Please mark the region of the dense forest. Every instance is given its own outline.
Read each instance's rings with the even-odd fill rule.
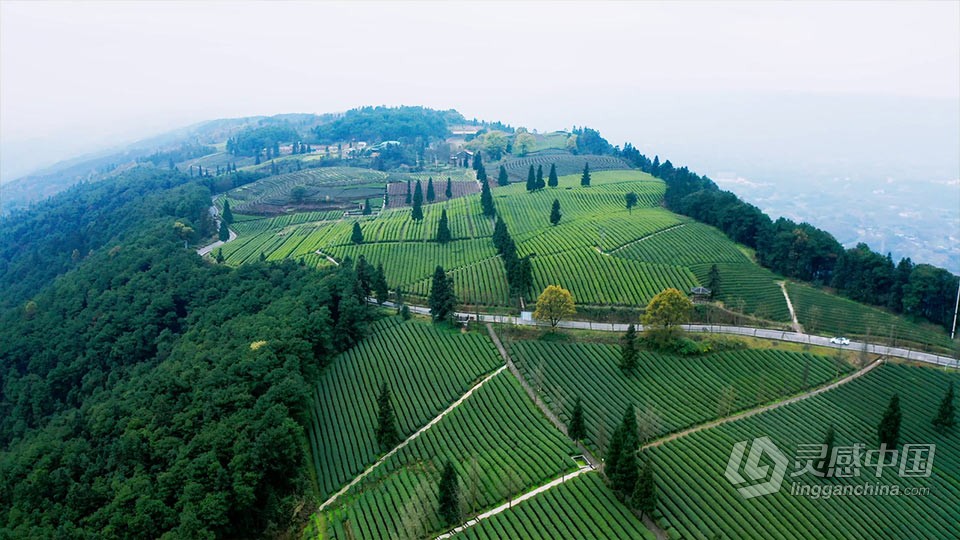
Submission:
[[[0,329],[0,538],[96,537],[243,538],[283,532],[309,488],[302,428],[308,384],[331,356],[359,339],[371,314],[361,301],[363,292],[351,265],[321,272],[292,263],[246,265],[236,270],[206,263],[184,246],[184,228],[191,223],[198,240],[211,195],[206,186],[175,173],[146,168],[109,182],[78,186],[2,225],[5,299]],[[30,282],[17,284],[18,272]]]
[[[236,156],[256,156],[262,151],[272,152],[279,143],[288,142],[294,142],[299,140],[299,134],[293,127],[284,122],[279,124],[247,129],[228,139],[226,145],[227,152]]]
[[[413,144],[416,140],[428,141],[442,138],[449,134],[449,125],[466,122],[456,110],[441,111],[420,107],[384,107],[380,106],[359,108],[348,111],[341,117],[330,123],[318,126],[313,130],[319,142],[327,144],[353,140],[360,140],[373,143],[392,140]]]
[[[685,167],[675,168],[668,159],[662,163],[656,155],[652,161],[628,143],[617,154],[635,166],[666,182],[665,203],[669,209],[717,227],[733,240],[754,249],[759,264],[785,276],[835,288],[841,294],[855,300],[884,307],[917,319],[924,319],[947,328],[951,324],[959,278],[946,270],[926,264],[914,264],[908,257],[895,264],[890,254],[884,255],[874,252],[865,243],[846,250],[831,234],[806,223],[798,223],[782,217],[774,221],[756,207],[739,199],[734,193],[722,190],[706,176],[700,176]]]
[[[191,183],[189,177],[177,172],[140,167],[114,178],[109,178],[95,183],[79,184],[44,202],[36,204],[28,211],[18,211],[0,223],[0,290],[4,291],[0,303],[3,308],[20,305],[54,277],[78,266],[94,251],[103,248],[110,241],[121,241],[150,224],[166,224],[170,234],[174,234],[173,223],[179,221],[187,227],[179,229],[189,242],[210,236],[215,232],[208,213],[210,194],[202,185]]]
[[[152,154],[138,158],[136,162],[143,163],[149,162],[156,166],[165,166],[172,170],[176,167],[173,164],[207,155],[216,152],[216,148],[211,146],[193,143],[185,143],[173,149],[162,151],[157,150]]]

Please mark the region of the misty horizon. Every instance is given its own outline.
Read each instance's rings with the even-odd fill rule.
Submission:
[[[893,237],[937,236],[938,262],[960,270],[960,255],[951,256],[960,229],[960,65],[960,5],[953,3],[846,3],[812,4],[698,3],[593,3],[589,8],[576,4],[479,4],[475,3],[403,5],[384,3],[274,3],[169,5],[162,3],[5,3],[1,4],[0,180],[3,184],[65,160],[128,144],[214,119],[301,112],[322,114],[371,105],[414,105],[457,110],[467,117],[550,131],[586,125],[600,131],[612,144],[630,144],[710,177],[766,211],[829,227],[847,246],[863,239],[878,249],[895,244]],[[835,228],[845,215],[822,203],[834,192],[871,210]],[[898,198],[894,209],[880,192],[903,182],[923,187]],[[922,230],[904,230],[915,214],[938,217]]]

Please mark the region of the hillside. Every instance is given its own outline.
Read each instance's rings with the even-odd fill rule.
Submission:
[[[769,216],[686,168],[610,144],[593,128],[541,133],[418,107],[367,107],[336,115],[286,115],[214,122],[187,129],[64,191],[0,221],[0,537],[195,538],[665,538],[868,537],[890,533],[911,537],[956,537],[948,512],[958,504],[956,428],[934,429],[932,422],[957,375],[957,342],[946,333],[958,277],[927,264],[893,260],[862,246],[845,251],[827,231]],[[756,503],[744,499],[723,471],[735,443],[766,435],[784,451],[819,442],[833,425],[838,443],[877,451],[880,417],[896,389],[904,411],[899,445],[940,444],[931,479],[907,479],[903,486],[932,489],[928,497],[812,500],[781,491]],[[552,328],[542,314],[531,320],[542,292],[554,285],[569,291],[576,311],[560,316],[575,329]],[[918,349],[938,354],[936,368],[902,359]],[[673,288],[679,303],[669,323],[658,304]],[[634,339],[615,331],[612,323],[645,323]],[[854,480],[838,476],[806,483],[848,485]],[[739,329],[741,336],[715,334],[717,324]],[[682,330],[681,323],[702,323],[703,334]],[[826,341],[835,335],[854,338],[852,346]],[[862,527],[863,514],[882,516]]]

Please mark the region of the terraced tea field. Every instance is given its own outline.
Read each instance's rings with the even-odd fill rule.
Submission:
[[[346,167],[331,167],[309,169],[268,177],[232,190],[228,194],[233,209],[240,213],[271,214],[281,213],[291,204],[303,205],[348,206],[366,199],[381,199],[388,177],[387,173],[366,169]],[[303,187],[304,197],[302,201],[293,201],[292,196],[293,187]]]
[[[454,270],[497,255],[489,239],[478,239],[457,241],[444,245],[433,242],[380,243],[356,245],[338,245],[324,249],[339,260],[349,256],[355,261],[362,253],[370,264],[383,263],[387,280],[391,287],[399,285],[408,288],[432,275],[437,265],[442,265],[445,269]]]
[[[642,239],[615,250],[612,254],[627,259],[655,263],[689,266],[705,263],[750,263],[749,259],[721,231],[704,224],[690,222]]]
[[[588,473],[579,475],[557,487],[517,504],[511,509],[487,519],[455,536],[455,538],[486,540],[500,539],[551,540],[562,538],[589,538],[613,540],[626,539],[652,539],[656,538],[635,515],[620,502],[604,484],[600,474]]]
[[[566,423],[575,398],[581,397],[584,409],[589,443],[594,448],[606,446],[603,440],[608,438],[628,405],[635,405],[638,412],[647,418],[649,439],[666,434],[733,412],[787,396],[826,382],[850,369],[846,364],[838,366],[833,359],[815,355],[772,350],[751,350],[731,351],[690,358],[646,352],[641,352],[636,373],[627,377],[619,368],[620,350],[618,346],[584,343],[548,343],[536,341],[520,341],[512,345],[511,354],[524,377],[540,390],[543,399]]]
[[[750,262],[744,263],[716,263],[720,279],[720,285],[713,298],[724,303],[727,309],[754,315],[759,318],[777,321],[790,321],[790,313],[781,289],[777,283],[777,276],[768,270]],[[706,263],[693,265],[690,267],[700,283],[706,286],[709,282],[709,274],[713,264]]]
[[[400,436],[404,438],[426,423],[468,390],[477,379],[501,365],[502,360],[487,337],[477,334],[462,334],[417,321],[401,322],[394,317],[381,322],[368,338],[335,359],[324,370],[314,389],[311,416],[307,428],[320,499],[324,499],[357,475],[381,453],[376,445],[377,398],[381,384],[385,382],[390,386]]]
[[[935,369],[888,364],[835,390],[745,419],[702,431],[648,450],[656,468],[661,513],[672,534],[695,539],[723,538],[838,539],[908,538],[953,539],[960,537],[960,522],[955,518],[960,499],[960,437],[935,433],[930,424],[950,380],[960,384],[960,373],[947,374]],[[866,445],[863,452],[877,449],[877,426],[890,398],[895,392],[900,394],[903,416],[900,439],[902,443],[936,444],[931,477],[900,477],[896,466],[883,469],[881,478],[876,478],[875,467],[864,467],[860,477],[821,479],[807,473],[794,479],[796,450],[800,444],[821,444],[828,426],[835,426],[838,446]],[[775,494],[744,500],[723,474],[735,442],[767,436],[790,459],[783,484]],[[792,482],[817,486],[860,486],[877,483],[898,485],[901,490],[929,488],[927,495],[836,496],[818,499],[791,494]]]
[[[445,193],[448,175],[444,172],[442,178],[435,175],[413,174],[407,175],[411,180],[410,191],[412,196],[416,181],[419,177],[421,181],[425,204],[429,177],[434,179],[435,202],[442,202],[448,200]],[[389,201],[388,208],[394,208],[409,207],[410,205],[406,203],[407,185],[406,181],[401,180],[387,185],[389,192]],[[463,197],[469,195],[480,193],[480,185],[475,178],[457,180],[452,178],[451,185],[452,199]],[[464,171],[468,171],[472,174],[472,169],[460,169]]]
[[[899,343],[914,344],[930,343],[950,351],[952,343],[944,330],[933,325],[912,323],[902,317],[837,296],[825,292],[806,285],[789,282],[787,288],[799,320],[807,332],[811,333],[866,337],[886,339]]]
[[[438,423],[391,457],[369,476],[349,492],[340,509],[332,511],[328,520],[333,538],[346,538],[346,522],[354,538],[395,538],[403,536],[404,522],[411,515],[410,501],[418,502],[418,488],[425,484],[431,489],[423,497],[423,521],[426,531],[440,532],[442,528],[432,509],[436,507],[435,479],[446,462],[452,462],[462,480],[466,514],[491,506],[576,468],[571,456],[576,453],[575,447],[545,419],[528,398],[513,375],[505,371],[494,377]]]
[[[515,158],[508,158],[502,162],[506,169],[511,182],[526,182],[530,165],[543,167],[545,180],[548,174],[551,164],[555,164],[558,176],[581,174],[584,168],[585,164],[589,163],[590,171],[599,171],[625,169],[629,169],[628,165],[617,157],[608,156],[584,155],[580,156],[548,150],[527,157]],[[488,175],[491,175],[490,171],[494,171],[493,179],[500,162],[488,166]]]
[[[689,270],[683,267],[643,263],[600,254],[593,250],[569,251],[553,255],[539,256],[532,259],[534,290],[541,291],[551,284],[559,285],[567,289],[573,294],[575,302],[583,304],[595,304],[645,306],[658,292],[671,287],[685,291],[697,285],[697,279]]]

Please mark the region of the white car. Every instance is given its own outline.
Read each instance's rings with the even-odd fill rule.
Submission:
[[[849,345],[851,341],[847,338],[843,337],[834,337],[830,339],[830,342],[834,344],[845,345]]]

